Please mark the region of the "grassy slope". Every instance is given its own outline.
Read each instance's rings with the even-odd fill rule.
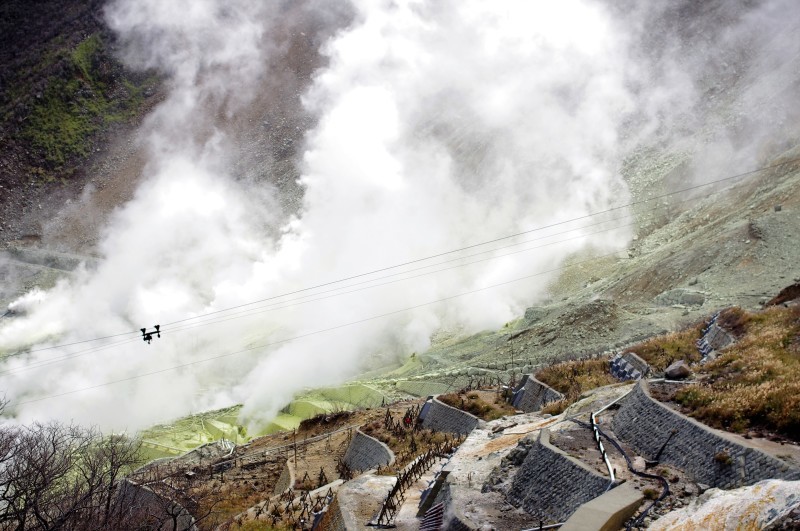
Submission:
[[[753,429],[772,431],[795,440],[800,440],[800,307],[795,306],[790,308],[774,307],[759,313],[751,313],[735,308],[720,316],[722,320],[728,319],[742,339],[727,349],[716,359],[698,368],[699,383],[680,390],[675,397],[693,416],[711,425],[737,432]]]
[[[800,306],[786,307],[773,307],[761,312],[748,312],[739,308],[730,308],[722,312],[718,322],[740,339],[715,359],[702,365],[697,363],[701,358],[693,343],[699,336],[699,324],[678,332],[656,337],[628,349],[642,357],[658,372],[662,371],[673,361],[680,359],[693,363],[697,383],[684,387],[675,393],[674,400],[682,406],[684,412],[709,425],[734,432],[762,430],[800,441]],[[568,361],[551,365],[539,371],[535,377],[568,396],[563,404],[556,404],[548,412],[558,412],[577,399],[584,391],[616,382],[608,372],[608,359],[589,359]]]

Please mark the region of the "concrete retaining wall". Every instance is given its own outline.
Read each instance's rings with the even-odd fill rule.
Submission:
[[[548,403],[562,400],[565,396],[543,383],[539,381],[532,375],[528,374],[523,376],[519,384],[515,390],[514,398],[512,404],[516,408],[525,412],[532,412],[541,410]]]
[[[713,350],[720,350],[736,342],[732,335],[715,323],[711,323],[708,330],[703,337]]]
[[[567,455],[549,443],[550,433],[548,429],[542,429],[537,440],[531,447],[526,457],[515,476],[508,494],[508,500],[514,505],[522,508],[535,518],[550,522],[563,522],[573,514],[581,505],[602,494],[609,485],[609,479],[600,475],[583,463]]]
[[[559,530],[564,531],[616,531],[622,528],[627,520],[634,515],[643,500],[643,494],[628,484],[623,484],[582,505],[565,523]]]
[[[621,354],[617,354],[610,362],[610,372],[616,378],[624,381],[631,380],[637,380],[648,374],[650,368],[646,361],[633,352],[626,352]]]
[[[294,465],[288,460],[287,460],[280,476],[274,487],[274,494],[277,495],[281,494],[288,489],[294,486],[295,480]]]
[[[357,429],[344,455],[344,461],[351,469],[363,471],[393,463],[395,459],[394,454],[388,446],[376,439],[369,436],[358,430]]]
[[[437,400],[433,399],[430,403],[423,421],[422,427],[437,431],[467,435],[478,425],[479,419],[468,413],[452,407]]]
[[[321,531],[348,531],[346,525],[339,503],[338,497],[334,497],[333,501],[329,505],[318,525],[317,529]]]
[[[733,438],[714,431],[696,421],[677,412],[649,397],[647,382],[641,381],[636,387],[621,403],[621,407],[614,417],[612,424],[615,434],[646,459],[655,460],[675,466],[689,474],[698,482],[725,489],[748,485],[764,479],[773,478],[800,480],[800,470],[762,452],[742,445]]]

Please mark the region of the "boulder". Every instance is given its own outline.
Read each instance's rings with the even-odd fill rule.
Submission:
[[[681,360],[672,363],[665,371],[665,377],[669,379],[677,380],[684,379],[691,375],[691,371],[685,361]]]

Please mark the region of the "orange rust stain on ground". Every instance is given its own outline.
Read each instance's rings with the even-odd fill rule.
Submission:
[[[505,434],[488,442],[476,455],[481,456],[487,455],[495,451],[504,449],[516,444],[527,434]]]

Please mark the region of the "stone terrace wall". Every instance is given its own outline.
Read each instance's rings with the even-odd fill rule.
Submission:
[[[433,399],[423,421],[423,427],[437,431],[467,435],[478,425],[479,419],[468,413],[452,407],[437,400]]]
[[[319,523],[317,528],[321,531],[348,531],[345,522],[345,520],[340,507],[338,497],[334,497],[333,501],[329,505],[325,513]]]
[[[513,402],[513,406],[525,412],[532,412],[541,410],[547,403],[554,402],[563,399],[563,395],[545,384],[539,381],[532,375],[524,375],[520,384],[515,391],[515,396]]]
[[[274,494],[277,495],[281,494],[289,488],[294,486],[295,480],[294,467],[292,463],[287,459],[281,474],[274,488]]]
[[[620,355],[627,363],[640,372],[640,374],[644,375],[648,374],[650,368],[647,362],[639,356],[634,352],[625,352]]]
[[[777,478],[792,480],[800,480],[800,470],[762,452],[742,445],[677,412],[649,397],[647,382],[641,381],[636,387],[621,403],[621,407],[614,417],[612,424],[615,434],[647,459],[655,460],[678,467],[694,477],[695,481],[726,489],[752,484],[764,479]]]
[[[734,343],[735,341],[733,337],[727,331],[720,327],[716,323],[712,323],[709,327],[708,331],[705,333],[703,337],[713,350],[720,350]]]
[[[344,457],[344,461],[351,469],[365,471],[379,466],[383,466],[394,462],[395,457],[391,449],[383,443],[365,434],[357,429],[348,447]]]
[[[509,501],[516,506],[520,506],[533,517],[552,522],[563,522],[583,504],[604,493],[610,481],[576,459],[570,457],[549,443],[550,431],[544,428],[540,433],[538,441],[532,446],[514,478],[508,494]]]

